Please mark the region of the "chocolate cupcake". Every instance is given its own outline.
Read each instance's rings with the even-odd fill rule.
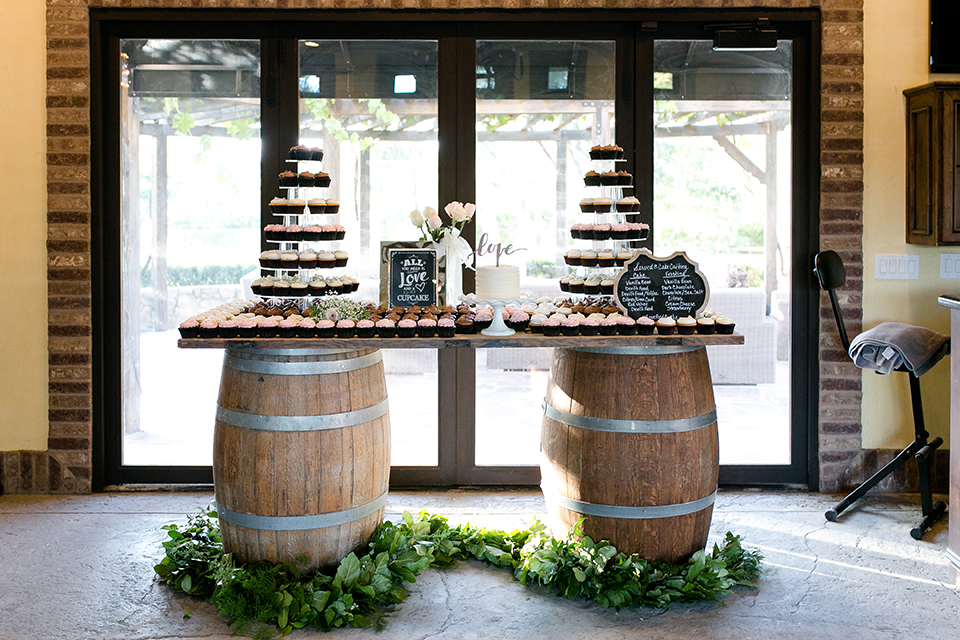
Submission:
[[[561,331],[564,336],[575,336],[579,334],[580,330],[580,322],[578,318],[573,318],[569,317],[561,322]]]
[[[631,318],[627,316],[622,316],[617,321],[617,330],[620,335],[636,335],[638,327],[636,322]]]
[[[654,320],[646,316],[642,316],[636,320],[636,332],[640,335],[652,335],[656,328],[656,324]]]
[[[310,148],[310,155],[309,159],[313,161],[322,161],[323,157],[323,150],[318,147]]]
[[[459,334],[464,334],[468,335],[474,333],[474,322],[471,316],[467,315],[461,315],[455,322],[455,332]]]
[[[614,291],[615,283],[615,279],[605,278],[600,283],[600,293],[604,295],[612,295]]]
[[[316,177],[314,173],[304,171],[299,174],[297,180],[297,186],[302,187],[314,187]]]
[[[334,199],[326,199],[326,213],[331,214],[338,213],[340,207],[340,203]]]
[[[559,286],[562,292],[569,292],[570,284],[571,279],[572,281],[572,276],[563,276],[559,282]]]
[[[656,322],[656,327],[658,335],[673,335],[677,329],[677,322],[671,316],[666,316],[659,318]]]
[[[598,294],[600,291],[600,281],[594,278],[590,278],[586,280],[585,279],[583,287],[584,293],[594,295]]]
[[[345,251],[335,251],[334,254],[335,263],[335,267],[345,267],[348,261],[348,253]]]
[[[308,293],[308,284],[304,282],[293,282],[290,286],[290,295],[297,297],[305,297]]]
[[[305,269],[313,269],[317,267],[317,254],[312,252],[306,252],[299,254],[299,260],[298,260],[300,268]]]
[[[334,253],[330,252],[322,252],[317,255],[317,264],[318,268],[325,269],[334,268],[336,265],[336,259]]]
[[[258,334],[258,321],[254,318],[245,318],[239,321],[238,326],[238,335],[242,338],[255,338]]]
[[[288,318],[286,318],[279,322],[278,329],[278,336],[281,338],[292,338],[296,337],[298,325],[298,321]]]
[[[348,319],[338,320],[336,324],[336,334],[338,338],[353,338],[356,332],[356,322]]]
[[[417,334],[419,337],[428,338],[433,337],[437,329],[437,321],[429,318],[419,319],[417,326]]]
[[[579,278],[575,278],[570,280],[569,289],[570,293],[584,293],[584,280]]]
[[[580,265],[587,267],[594,267],[598,266],[599,262],[597,252],[592,250],[586,250],[581,252],[580,259]]]
[[[376,326],[375,322],[369,319],[365,319],[357,322],[356,327],[357,336],[361,338],[373,338],[376,332]]]
[[[716,329],[716,333],[722,335],[731,335],[734,333],[735,323],[733,320],[724,316],[715,318]]]
[[[681,317],[676,320],[676,326],[678,334],[683,335],[692,335],[696,333],[697,321],[691,317],[687,316],[685,317]]]
[[[567,265],[574,266],[581,266],[581,251],[579,250],[573,249],[568,251],[564,255],[564,261]]]
[[[617,320],[615,319],[605,318],[599,321],[598,328],[599,335],[606,336],[612,336],[617,334]]]
[[[697,333],[703,335],[711,335],[715,333],[716,327],[715,321],[711,318],[699,318],[697,321]]]
[[[588,317],[580,322],[580,335],[587,336],[597,336],[599,329],[599,321]]]
[[[259,322],[258,331],[261,338],[272,338],[277,336],[279,321],[274,318],[269,317]]]
[[[321,279],[317,279],[319,280],[314,280],[309,283],[308,290],[310,296],[317,297],[327,295],[327,286],[325,281]]]
[[[331,183],[331,178],[328,173],[321,172],[317,172],[314,177],[314,186],[318,187],[323,188],[329,187]]]
[[[315,334],[317,338],[333,338],[335,335],[335,324],[332,320],[323,319],[321,320],[316,320],[315,329]]]
[[[297,336],[301,338],[316,338],[316,323],[313,319],[307,318],[300,321],[297,326]]]
[[[282,187],[298,187],[298,178],[297,174],[291,171],[287,170],[280,173],[278,177],[279,181],[279,185]]]
[[[593,198],[583,198],[579,204],[580,208],[583,213],[591,213],[595,211]]]
[[[179,324],[179,330],[181,337],[185,339],[196,338],[199,336],[199,330],[200,324],[195,320],[189,319]]]
[[[375,324],[379,338],[393,338],[396,334],[397,330],[396,321],[386,318],[379,320]]]
[[[586,173],[584,177],[584,182],[585,186],[599,186],[601,183],[601,176],[596,172],[591,170]]]
[[[559,336],[561,329],[561,322],[556,319],[548,318],[542,322],[542,331],[544,336],[552,337]]]
[[[397,336],[403,338],[408,338],[412,337],[416,334],[418,326],[416,321],[406,318],[401,320],[397,324]]]
[[[439,337],[446,338],[450,338],[454,336],[456,331],[455,321],[449,317],[444,317],[437,321],[437,333]]]
[[[591,148],[589,152],[589,156],[591,160],[599,160],[603,159],[602,152],[603,154],[603,147],[600,145],[596,145]]]
[[[481,332],[491,326],[493,322],[493,318],[492,315],[482,314],[478,313],[474,319],[474,331],[477,333]]]
[[[598,266],[601,268],[609,268],[614,266],[615,258],[614,252],[611,250],[603,250],[597,253]]]
[[[518,332],[524,332],[529,324],[530,320],[530,316],[526,313],[522,311],[515,311],[509,316],[511,317],[505,319],[505,324],[510,328]]]

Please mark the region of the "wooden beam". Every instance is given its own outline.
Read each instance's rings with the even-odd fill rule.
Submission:
[[[721,146],[728,155],[732,158],[746,171],[759,180],[761,184],[765,184],[766,178],[764,171],[758,167],[728,138],[724,136],[714,136],[714,140]]]

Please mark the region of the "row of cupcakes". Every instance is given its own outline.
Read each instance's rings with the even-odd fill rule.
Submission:
[[[318,187],[325,188],[330,186],[331,178],[329,174],[322,172],[312,172],[306,171],[299,173],[287,170],[280,173],[278,177],[280,187]]]
[[[304,252],[271,250],[261,252],[259,259],[260,268],[288,270],[345,267],[349,258],[347,251],[321,252],[308,251]]]
[[[592,275],[584,278],[576,275],[569,275],[560,279],[559,284],[561,291],[566,292],[579,294],[602,295],[613,295],[615,283],[615,279],[600,275]]]
[[[641,240],[649,230],[649,225],[642,223],[626,222],[619,224],[593,224],[577,223],[572,226],[570,230],[571,237],[575,239],[602,240]]]
[[[619,160],[624,159],[624,149],[617,145],[614,144],[610,145],[596,145],[592,147],[589,152],[589,156],[591,160]]]
[[[614,200],[610,198],[583,198],[579,204],[581,212],[586,213],[609,213],[614,211],[622,213],[634,213],[640,211],[640,202],[635,196],[630,196]]]
[[[201,322],[187,321],[180,325],[181,338],[295,338],[308,339],[341,338],[412,338],[416,336],[424,338],[438,337],[452,337],[456,334],[455,322],[452,318],[414,320],[404,319],[397,321],[390,319],[371,320],[367,319],[356,321],[349,319],[334,321],[326,319],[305,318],[295,315],[281,320],[274,317],[255,316],[236,320],[217,321],[210,319]]]
[[[339,212],[340,202],[334,199],[312,198],[306,201],[299,198],[288,199],[279,197],[275,197],[269,203],[269,207],[271,212],[277,215],[302,215],[308,207],[308,213],[313,214],[335,214]]]
[[[625,171],[615,171],[611,170],[600,173],[590,170],[584,176],[584,182],[585,186],[615,186],[628,187],[632,185],[633,181],[633,175]]]
[[[302,226],[295,224],[291,225],[271,224],[263,228],[264,238],[269,241],[282,242],[317,241],[337,241],[345,238],[345,228],[341,225],[312,225]]]
[[[638,251],[624,250],[616,251],[611,249],[599,250],[601,251],[571,249],[564,253],[564,263],[570,266],[598,267],[603,268],[618,266],[622,266],[637,255]]]
[[[272,297],[301,297],[308,296],[315,297],[354,293],[359,287],[359,281],[349,276],[322,278],[318,277],[306,282],[294,279],[269,276],[255,280],[251,285],[252,290],[257,296]]]
[[[323,157],[323,150],[318,147],[309,147],[302,145],[298,145],[290,148],[289,151],[289,157],[291,160],[308,161],[322,161]]]

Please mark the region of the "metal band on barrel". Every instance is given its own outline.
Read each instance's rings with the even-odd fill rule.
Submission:
[[[241,428],[257,430],[285,432],[302,432],[344,428],[355,426],[380,418],[388,413],[388,399],[384,400],[370,407],[342,413],[300,416],[282,415],[263,415],[238,412],[218,406],[216,419],[225,424]]]
[[[705,345],[652,345],[650,346],[601,347],[562,347],[568,350],[589,353],[597,353],[615,355],[653,355],[685,353],[703,349]]]
[[[316,375],[342,373],[353,371],[373,366],[382,361],[382,354],[380,350],[355,358],[340,360],[295,362],[250,359],[248,355],[261,355],[262,351],[242,352],[234,351],[226,351],[224,358],[224,367],[238,371],[276,375]],[[301,355],[292,352],[305,350],[277,350],[278,355]],[[303,355],[317,355],[315,350],[313,353]]]
[[[687,418],[668,420],[630,420],[601,418],[577,415],[556,408],[548,404],[544,403],[544,413],[546,417],[557,422],[573,427],[595,431],[625,433],[676,433],[700,429],[711,425],[717,422],[717,415],[715,409],[701,415]]]
[[[338,354],[354,353],[359,350],[355,348],[347,349],[333,349],[313,348],[291,349],[262,349],[254,348],[248,349],[231,347],[227,350],[234,354],[244,354],[270,356],[318,356]]]
[[[216,505],[218,516],[228,523],[238,526],[256,530],[271,531],[295,531],[319,529],[351,523],[375,513],[385,505],[387,498],[388,492],[384,492],[381,496],[367,503],[346,510],[312,515],[292,516],[263,516],[234,511],[223,507],[220,503]]]
[[[681,516],[698,512],[714,504],[716,496],[716,491],[703,498],[688,502],[676,504],[634,507],[628,506],[594,504],[569,498],[543,488],[546,498],[561,507],[574,512],[586,515],[622,519],[654,519]]]

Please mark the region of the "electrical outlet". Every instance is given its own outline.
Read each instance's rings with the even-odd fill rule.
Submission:
[[[960,254],[944,253],[940,253],[940,279],[960,279]]]
[[[876,254],[875,259],[875,279],[882,279],[913,280],[919,279],[919,255]]]

